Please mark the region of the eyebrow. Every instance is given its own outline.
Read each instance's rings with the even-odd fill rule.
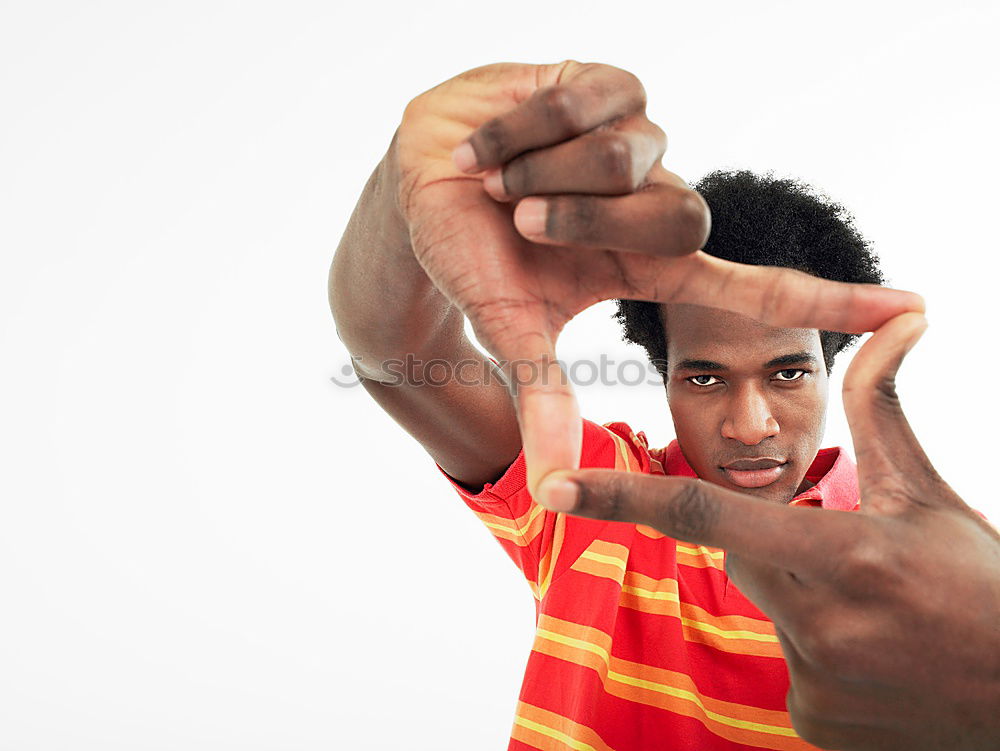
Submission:
[[[812,353],[805,351],[778,356],[761,366],[766,369],[805,364],[816,365],[819,361]],[[726,366],[715,361],[696,359],[685,359],[678,363],[677,368],[681,370],[726,372],[730,369]]]
[[[764,364],[764,369],[774,368],[783,366],[800,365],[804,364],[815,365],[819,362],[813,353],[805,351],[784,355],[773,359]]]
[[[677,368],[684,370],[711,371],[726,371],[729,369],[726,366],[716,362],[707,360],[686,359],[678,363]]]

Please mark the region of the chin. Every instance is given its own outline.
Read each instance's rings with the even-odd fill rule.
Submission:
[[[766,486],[754,488],[742,487],[730,482],[724,481],[717,484],[740,494],[752,496],[767,501],[779,503],[789,503],[796,495],[795,490],[798,486],[798,483],[793,486],[786,482],[775,483]]]
[[[772,501],[776,503],[787,504],[793,499],[795,495],[794,488],[763,488],[759,490],[767,491],[758,495],[764,500]]]

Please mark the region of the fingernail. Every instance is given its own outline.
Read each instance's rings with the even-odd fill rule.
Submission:
[[[518,230],[525,236],[544,236],[546,227],[547,215],[547,202],[543,198],[529,197],[519,202],[515,210],[514,221]]]
[[[539,490],[538,502],[545,507],[556,512],[568,512],[576,507],[579,497],[579,487],[571,481],[555,479],[547,479],[542,481]]]
[[[475,171],[477,164],[477,160],[474,149],[469,142],[464,142],[453,150],[452,155],[453,162],[460,171],[465,172]]]
[[[483,181],[484,188],[490,195],[496,199],[501,200],[506,199],[508,196],[505,190],[503,181],[502,170],[498,169],[487,173]]]

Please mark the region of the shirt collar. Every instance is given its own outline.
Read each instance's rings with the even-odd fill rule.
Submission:
[[[825,509],[848,511],[854,510],[860,502],[860,497],[856,466],[852,460],[841,447],[820,449],[806,473],[806,479],[814,485],[791,499],[788,505],[804,505],[821,507]],[[668,446],[656,453],[661,453],[660,461],[666,475],[695,477],[697,476],[686,460],[675,438]]]

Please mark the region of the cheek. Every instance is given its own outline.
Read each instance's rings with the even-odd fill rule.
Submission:
[[[697,403],[705,401],[691,399],[687,395],[674,391],[669,400],[669,406],[675,428],[679,432],[691,433],[702,429],[708,420],[706,413],[705,405]]]
[[[826,389],[817,384],[817,388],[797,392],[782,400],[781,414],[778,419],[781,430],[787,436],[792,435],[805,439],[815,436],[817,441],[823,431],[827,401],[826,396]]]
[[[699,456],[708,453],[708,445],[714,436],[718,435],[718,422],[707,400],[693,400],[675,396],[670,399],[670,410],[677,438],[683,445],[689,460],[696,461],[691,454]]]

